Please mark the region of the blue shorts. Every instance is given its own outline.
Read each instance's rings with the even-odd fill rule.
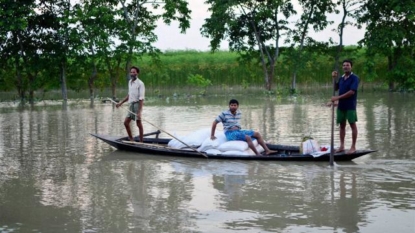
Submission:
[[[245,136],[246,135],[250,136],[251,138],[254,134],[254,131],[252,130],[231,130],[229,131],[225,131],[225,135],[228,141],[238,140],[242,141],[246,141]]]

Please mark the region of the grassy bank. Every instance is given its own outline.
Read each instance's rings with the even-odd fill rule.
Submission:
[[[228,92],[270,94],[265,91],[264,73],[259,61],[241,62],[237,53],[225,51],[219,51],[214,53],[188,50],[184,51],[170,51],[160,54],[159,59],[156,63],[148,55],[139,60],[137,58],[132,64],[139,66],[141,70],[140,78],[145,82],[148,96],[201,95],[220,94]],[[298,70],[296,81],[298,94],[315,87],[330,85],[333,66],[333,59],[330,55],[318,54],[309,54],[310,59]],[[365,69],[367,61],[362,50],[351,47],[349,52],[346,48],[344,53],[354,61],[353,71],[360,77],[361,85],[370,85],[377,89],[387,90],[385,79],[379,78],[375,79],[372,77],[381,77],[386,72],[387,60],[371,61],[377,65],[370,70]],[[69,98],[89,98],[88,90],[88,79],[91,75],[91,67],[78,67],[74,65],[68,67],[67,82]],[[276,65],[275,74],[271,93],[278,95],[288,94],[291,87],[293,69],[295,62],[281,55]],[[61,99],[59,77],[42,77],[43,73],[39,73],[39,75],[33,83],[34,95],[35,100],[50,99]],[[105,93],[110,86],[110,76],[107,71],[105,65],[100,65],[98,71],[97,78],[94,83],[97,97],[112,95]],[[16,81],[13,72],[6,72],[10,75],[2,79],[6,81],[2,87],[3,93],[0,93],[0,101],[19,99],[15,85]],[[116,95],[119,99],[125,95],[126,81],[124,69],[122,70],[117,85],[122,91],[118,91]],[[30,86],[27,82],[23,82],[22,88],[26,88],[26,96]]]
[[[213,86],[238,86],[247,87],[264,85],[264,74],[261,66],[257,61],[245,62],[238,61],[238,54],[233,52],[221,51],[213,53],[208,52],[188,51],[172,51],[164,53],[160,57],[160,63],[154,64],[148,56],[135,63],[142,69],[141,77],[147,86],[155,89],[165,87],[176,87],[191,86],[188,81],[189,77],[193,75],[199,75],[205,79],[210,80]],[[323,84],[331,81],[331,72],[333,68],[333,62],[330,56],[318,54],[314,54],[310,60],[298,70],[297,77],[297,84],[303,86],[307,86],[311,83]],[[354,63],[353,70],[364,82],[371,83],[374,76],[381,76],[386,69],[386,64],[379,63],[379,66],[369,72],[365,68],[366,61],[361,51],[353,54]],[[286,87],[291,85],[293,72],[293,68],[295,61],[291,61],[281,56],[276,65],[276,73],[274,79],[274,88]]]
[[[270,92],[264,90],[263,86],[260,85],[247,87],[239,85],[230,86],[224,85],[218,85],[204,88],[176,87],[146,87],[146,102],[156,99],[190,99],[198,97],[208,98],[211,96],[236,97],[241,96],[262,96],[265,98],[281,98],[290,96],[290,86],[281,86]],[[302,96],[313,95],[330,96],[332,92],[331,83],[308,83],[298,85],[300,91],[296,94]],[[62,98],[60,90],[51,90],[53,91],[41,92],[35,92],[35,102],[47,100],[56,101],[62,101]],[[371,83],[362,83],[359,87],[359,92],[370,92],[387,91],[387,87],[381,84]],[[68,98],[71,100],[89,100],[89,92],[85,90],[78,91],[68,90]],[[13,102],[20,101],[16,92],[0,92],[0,102],[15,101]],[[104,100],[112,96],[110,89],[105,88],[96,91],[95,96],[95,100],[100,101]],[[127,85],[122,85],[124,86],[116,89],[116,95],[119,99],[123,98],[127,93]]]

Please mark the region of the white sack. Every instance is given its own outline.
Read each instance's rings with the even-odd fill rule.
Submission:
[[[248,149],[248,145],[247,142],[243,141],[228,141],[226,142],[221,144],[217,149],[223,152],[228,151],[244,151]]]
[[[227,151],[220,153],[223,155],[237,155],[248,156],[250,155],[247,150],[243,151],[233,150],[229,150],[231,151]]]
[[[223,131],[216,131],[215,134],[216,139],[215,140],[211,140],[210,136],[203,141],[201,145],[197,150],[200,152],[203,151],[201,152],[211,149],[217,149],[222,143],[226,142],[226,137]]]
[[[217,155],[222,153],[222,152],[216,149],[209,149],[205,151],[206,154],[211,155]]]
[[[182,143],[180,143],[177,139],[184,141],[182,140],[185,140],[185,137],[183,136],[179,136],[175,134],[174,133],[175,138],[178,138],[176,139],[173,139],[168,142],[168,147],[175,148],[181,148],[180,145],[181,147]]]
[[[206,138],[210,137],[211,129],[209,128],[205,128],[196,131],[189,134],[184,137],[178,138],[182,141],[188,145],[185,145],[177,140],[175,139],[171,139],[173,140],[169,141],[168,146],[174,148],[179,149],[190,146],[191,147],[199,147],[203,142]]]

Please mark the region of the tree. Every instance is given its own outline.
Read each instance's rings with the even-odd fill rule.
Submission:
[[[186,29],[190,27],[189,19],[191,11],[189,10],[187,1],[183,0],[162,0],[158,1],[150,0],[118,0],[121,6],[120,15],[124,20],[123,26],[126,29],[119,34],[119,38],[121,42],[120,49],[123,49],[127,51],[126,65],[125,67],[128,78],[128,76],[132,61],[133,53],[140,55],[146,53],[156,56],[160,51],[151,45],[157,41],[157,37],[153,32],[157,26],[156,22],[161,19],[164,23],[169,24],[173,21],[178,21],[181,32],[185,32]]]
[[[354,13],[360,6],[361,8],[362,1],[360,0],[338,0],[336,4],[341,7],[342,15],[342,21],[338,25],[336,31],[338,33],[339,37],[339,43],[337,47],[337,51],[335,55],[334,70],[338,70],[339,68],[339,63],[340,57],[342,53],[343,47],[343,42],[344,30],[347,25],[353,25],[352,21],[347,21],[346,18],[348,17],[352,17],[356,18]],[[339,13],[338,9],[335,13]]]
[[[209,9],[212,13],[210,18],[206,19],[201,31],[203,36],[211,38],[210,45],[212,51],[216,51],[219,47],[222,40],[228,40],[230,51],[236,51],[245,59],[258,59],[262,67],[265,85],[266,90],[271,90],[275,73],[276,62],[279,56],[280,42],[281,37],[288,31],[288,19],[291,15],[296,13],[291,2],[287,0],[269,0],[265,1],[239,0],[208,0],[205,2],[212,5]]]
[[[27,0],[20,2],[5,0],[0,1],[0,35],[1,40],[0,49],[3,68],[13,70],[15,74],[15,85],[20,99],[23,100],[27,98],[26,94],[29,90],[29,101],[33,101],[34,97],[34,91],[43,85],[38,79],[38,75],[45,69],[45,52],[48,45],[45,41],[49,34],[54,18],[49,12],[43,11],[35,11],[36,6],[42,10],[43,2],[38,5],[32,0]]]
[[[294,27],[288,35],[287,43],[291,43],[292,53],[293,67],[292,84],[291,91],[294,92],[296,91],[296,85],[297,73],[303,65],[305,61],[303,51],[304,47],[307,46],[311,47],[316,44],[319,44],[315,40],[308,36],[310,27],[311,27],[316,31],[320,31],[326,28],[331,22],[328,21],[326,14],[334,11],[334,3],[330,0],[299,0],[300,5],[302,8],[302,13],[299,20],[297,20]]]
[[[415,87],[415,26],[415,2],[411,0],[367,0],[359,12],[358,22],[361,24],[366,24],[366,32],[364,38],[360,43],[366,46],[369,59],[377,54],[385,55],[388,59],[388,70],[387,77],[390,90],[395,90],[395,81],[402,89],[414,89]]]
[[[42,41],[45,49],[43,54],[48,57],[49,60],[54,63],[59,71],[59,80],[61,88],[62,97],[65,102],[67,101],[67,70],[71,63],[75,58],[78,51],[81,47],[81,34],[79,31],[77,26],[79,23],[75,16],[74,5],[70,0],[45,0],[41,2],[42,6],[37,6],[42,13],[50,15],[50,19],[49,23],[50,27],[47,31],[46,37],[45,35]],[[50,69],[56,69],[54,65]],[[49,71],[53,74],[53,70]]]
[[[114,74],[111,60],[114,59],[113,53],[116,51],[115,40],[122,31],[124,29],[121,27],[122,19],[116,17],[117,13],[113,8],[113,4],[117,1],[84,0],[75,6],[76,16],[80,23],[79,30],[82,31],[82,47],[78,59],[84,60],[84,64],[89,67],[90,71],[87,80],[91,101],[93,101],[95,94],[95,82],[98,77],[99,67],[106,66],[109,74],[113,98],[115,98],[115,91],[119,76]]]
[[[17,3],[13,1],[1,0],[0,3],[0,49],[3,69],[9,69],[14,71],[15,75],[15,85],[17,89],[19,97],[23,100],[24,99],[27,86],[23,77],[22,70],[22,62],[19,57],[22,53],[22,40],[24,31],[27,30],[29,22],[29,17],[33,14],[31,7],[34,3],[33,1],[29,0],[21,4]]]

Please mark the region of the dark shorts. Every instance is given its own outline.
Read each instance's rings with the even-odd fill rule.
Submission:
[[[139,107],[139,102],[133,102],[135,103],[130,103],[129,106],[129,110],[130,112],[128,112],[126,118],[129,118],[135,121],[137,120],[135,115],[136,114],[137,114]],[[134,114],[130,113],[133,112]]]
[[[350,123],[348,124],[352,124],[358,121],[357,116],[356,110],[341,110],[337,109],[337,124],[345,123],[346,121],[346,120]]]
[[[228,131],[225,131],[225,135],[228,141],[238,140],[245,141],[246,141],[245,136],[246,135],[250,136],[251,138],[254,134],[254,131],[252,130],[232,130]]]

